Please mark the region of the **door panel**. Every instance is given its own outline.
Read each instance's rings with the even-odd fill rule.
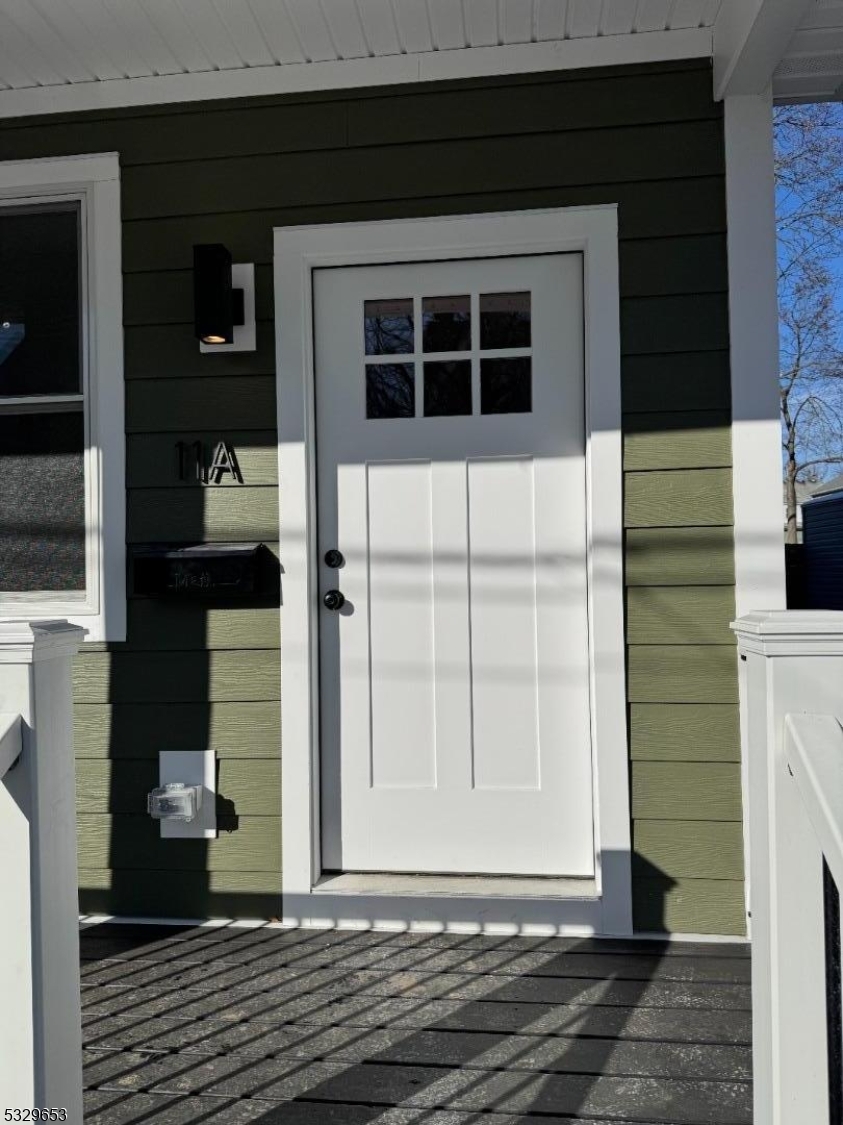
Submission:
[[[339,570],[321,564],[319,595],[337,587],[347,599],[339,613],[320,608],[320,656],[323,865],[326,869],[590,876],[594,871],[587,618],[582,273],[580,255],[549,255],[319,270],[314,274],[317,417],[319,552],[338,547],[346,562]]]
[[[371,781],[373,788],[434,788],[436,784],[433,595],[433,566],[431,462],[402,461],[367,464],[368,553],[369,662]]]
[[[537,701],[538,697],[536,583],[537,575],[534,473],[533,458],[524,458],[472,459],[468,462],[468,498],[471,653],[473,752],[473,785],[479,789],[539,789],[540,781]]]

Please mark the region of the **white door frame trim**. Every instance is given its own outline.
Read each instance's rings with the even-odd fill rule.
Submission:
[[[617,208],[608,206],[284,228],[274,231],[279,459],[281,488],[282,636],[283,697],[282,804],[284,921],[292,924],[471,929],[494,931],[625,934],[632,933],[630,838],[623,597],[623,536],[619,297]],[[318,609],[316,595],[315,420],[312,271],[317,268],[580,251],[584,259],[584,280],[589,611],[596,876],[596,897],[551,898],[323,893],[313,889],[320,876],[319,783]]]

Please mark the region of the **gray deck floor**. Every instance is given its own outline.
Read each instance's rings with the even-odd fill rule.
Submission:
[[[677,945],[580,939],[367,933],[341,931],[104,925],[82,928],[82,971],[87,1125],[370,1125],[507,1125],[575,1121],[681,1125],[748,1125],[751,1121],[751,1082],[749,952],[743,945]]]

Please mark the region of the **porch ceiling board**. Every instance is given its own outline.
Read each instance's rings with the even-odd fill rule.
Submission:
[[[7,116],[384,84],[708,56],[724,39],[727,53],[719,65],[729,69],[732,50],[749,52],[751,74],[742,81],[768,83],[772,65],[774,97],[782,102],[840,99],[843,95],[843,0],[808,0],[804,13],[780,0],[754,0],[758,12],[750,21],[752,43],[725,0],[461,0],[324,0],[319,5],[307,0],[229,0],[222,6],[194,0],[69,0],[57,5],[45,0],[0,0],[0,118]],[[789,41],[788,11],[801,19]]]
[[[805,102],[843,99],[843,0],[813,0],[774,73],[773,86],[776,99],[783,102]]]
[[[46,0],[0,0],[0,116],[159,102],[432,79],[710,55],[712,26],[723,0],[463,0],[324,0],[318,5],[309,0],[231,0],[215,5],[194,0],[67,0],[58,6]]]

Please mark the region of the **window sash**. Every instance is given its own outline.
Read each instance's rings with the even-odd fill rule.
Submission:
[[[0,416],[84,412],[83,475],[85,534],[85,585],[83,590],[52,591],[35,589],[15,591],[0,591],[0,617],[5,612],[18,612],[51,607],[53,612],[66,606],[70,613],[89,607],[100,607],[100,589],[97,544],[91,530],[96,504],[94,473],[96,469],[91,456],[91,422],[89,404],[91,329],[91,310],[89,300],[89,261],[90,249],[88,216],[89,200],[87,191],[65,192],[0,198],[0,222],[5,213],[18,214],[39,210],[78,208],[79,222],[78,232],[80,392],[39,395],[0,395]]]

